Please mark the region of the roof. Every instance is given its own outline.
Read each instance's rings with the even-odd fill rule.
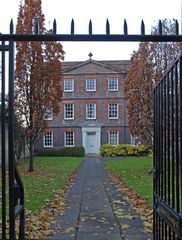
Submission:
[[[125,60],[105,61],[97,61],[90,58],[89,60],[83,61],[76,61],[66,62],[62,62],[62,71],[63,75],[70,74],[82,74],[86,73],[87,74],[92,73],[90,74],[97,73],[95,74],[102,73],[126,73],[128,69],[129,65],[129,60]]]

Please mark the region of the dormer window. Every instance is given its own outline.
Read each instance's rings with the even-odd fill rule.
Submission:
[[[86,79],[86,91],[96,91],[96,79],[95,79],[89,78],[91,79]]]
[[[74,79],[64,79],[64,92],[73,92],[74,90]]]

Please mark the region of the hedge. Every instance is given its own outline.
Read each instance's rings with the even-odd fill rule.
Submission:
[[[104,157],[108,157],[125,156],[144,156],[151,155],[152,153],[152,149],[148,146],[144,145],[132,146],[134,145],[124,144],[120,144],[116,146],[113,146],[109,144],[104,144],[103,146],[102,144],[100,151],[100,155]]]
[[[39,156],[62,156],[79,157],[83,157],[85,156],[85,152],[84,147],[63,147],[57,148],[59,147],[55,147],[51,148],[37,148],[35,151],[36,155]]]

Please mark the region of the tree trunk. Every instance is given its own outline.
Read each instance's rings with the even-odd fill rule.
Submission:
[[[29,164],[29,172],[33,172],[34,171],[33,160],[33,143],[34,142],[30,141],[29,150],[30,157]]]

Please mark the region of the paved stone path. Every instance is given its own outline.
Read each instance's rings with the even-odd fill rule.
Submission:
[[[76,177],[75,175],[73,186],[68,191],[66,195],[67,203],[66,211],[64,215],[61,214],[56,217],[54,226],[55,234],[50,238],[53,240],[59,239],[60,240],[119,240],[123,239],[128,240],[150,240],[153,238],[148,234],[144,233],[143,225],[143,221],[141,220],[129,201],[121,193],[109,177],[108,172],[103,166],[103,161],[98,157],[87,157],[83,164],[81,166]]]

